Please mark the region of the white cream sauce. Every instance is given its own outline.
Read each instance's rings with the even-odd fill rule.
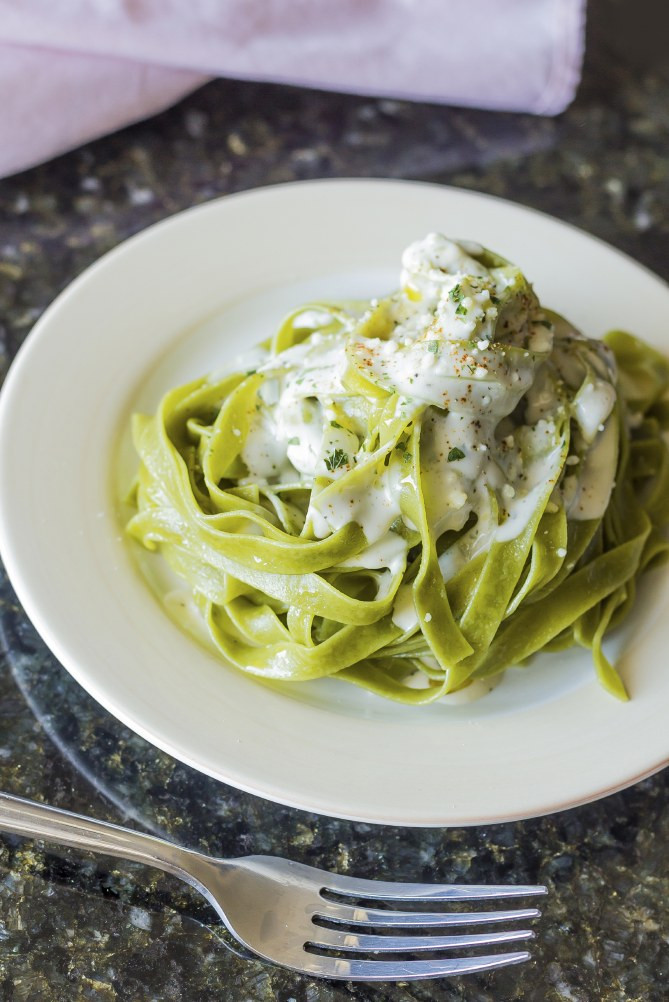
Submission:
[[[584,437],[588,443],[592,443],[611,412],[616,398],[615,388],[610,383],[600,379],[594,379],[585,383],[576,396],[573,403],[574,417],[580,427]]]
[[[602,517],[608,505],[613,487],[618,457],[618,436],[615,421],[611,419],[604,427],[603,431],[598,433],[593,444],[583,460],[581,474],[577,482],[572,501],[567,511],[568,518],[575,520],[597,519]]]
[[[474,514],[477,523],[439,558],[445,580],[493,542],[513,539],[522,531],[549,483],[562,475],[559,428],[570,415],[579,429],[579,452],[570,456],[561,488],[570,519],[599,518],[608,503],[615,473],[617,438],[613,408],[615,401],[615,366],[607,349],[585,338],[560,317],[547,320],[531,288],[514,265],[486,267],[475,259],[483,249],[432,234],[408,247],[402,256],[401,291],[362,312],[352,311],[349,326],[337,334],[314,333],[300,344],[264,361],[258,371],[266,377],[241,453],[250,479],[304,484],[314,489],[306,521],[317,538],[323,538],[352,521],[361,525],[369,546],[343,566],[401,571],[407,556],[408,541],[391,527],[401,516],[400,493],[411,477],[411,463],[372,461],[362,442],[369,433],[369,400],[394,392],[407,419],[421,415],[421,475],[427,518],[435,537],[449,530],[460,531]],[[401,587],[395,603],[395,622],[416,624],[412,598]],[[315,310],[301,318],[301,325],[331,322],[331,313]],[[408,449],[406,435],[396,447]]]

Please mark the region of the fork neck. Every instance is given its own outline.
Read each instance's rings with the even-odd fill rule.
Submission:
[[[192,871],[197,862],[203,862],[208,859],[201,854],[148,834],[7,794],[0,792],[0,831],[12,833],[53,843],[120,857],[156,867],[193,883]]]

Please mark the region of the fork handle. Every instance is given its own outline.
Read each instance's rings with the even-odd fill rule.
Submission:
[[[49,842],[116,856],[157,867],[193,883],[192,869],[194,861],[203,859],[200,854],[153,836],[117,825],[0,792],[0,830]]]

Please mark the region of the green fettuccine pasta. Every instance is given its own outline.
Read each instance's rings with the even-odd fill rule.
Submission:
[[[293,311],[263,347],[256,369],[205,377],[167,392],[154,416],[135,415],[132,431],[140,462],[127,532],[145,547],[158,550],[192,590],[211,638],[226,660],[256,677],[287,682],[332,676],[405,703],[425,703],[526,662],[533,654],[579,644],[591,649],[596,673],[606,690],[625,699],[623,682],[602,651],[603,637],[629,613],[641,571],[667,558],[664,529],[669,518],[669,454],[663,433],[669,426],[669,366],[666,359],[628,333],[612,331],[602,342],[586,338],[559,315],[542,308],[520,269],[485,249],[432,234],[404,252],[400,291],[371,302],[312,303]]]

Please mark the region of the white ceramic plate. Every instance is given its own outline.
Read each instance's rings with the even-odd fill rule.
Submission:
[[[317,181],[254,191],[211,202],[154,226],[99,260],[59,297],[36,325],[14,363],[0,399],[0,541],[2,554],[17,594],[47,644],[76,679],[114,715],[154,744],[205,773],[263,797],[324,814],[390,824],[445,825],[487,823],[538,815],[598,798],[654,772],[669,761],[667,646],[669,642],[669,576],[657,571],[647,581],[630,624],[612,645],[633,698],[627,705],[614,701],[595,683],[588,652],[539,657],[530,670],[508,672],[500,687],[474,704],[406,709],[331,680],[280,689],[263,685],[227,666],[176,626],[138,568],[140,564],[158,590],[166,585],[155,562],[139,560],[122,538],[114,497],[119,481],[130,477],[134,462],[126,433],[131,410],[152,408],[166,388],[219,366],[272,331],[283,312],[307,299],[379,295],[396,287],[400,254],[406,244],[432,230],[483,242],[519,264],[533,281],[540,298],[595,337],[614,326],[626,327],[666,349],[669,290],[657,277],[594,238],[534,211],[479,194],[424,184],[380,181]]]

